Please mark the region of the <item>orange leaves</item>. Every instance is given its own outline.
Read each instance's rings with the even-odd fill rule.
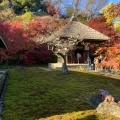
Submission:
[[[118,44],[114,45],[114,46],[109,48],[108,51],[110,56],[113,55],[111,56],[115,56],[119,55],[120,57],[120,44]]]
[[[96,54],[103,54],[104,56],[104,60],[103,58],[102,65],[104,67],[105,67],[109,68],[107,67],[117,70],[119,69],[120,71],[120,43],[118,44],[116,44],[110,47],[103,47],[99,48],[96,52]]]
[[[111,67],[116,70],[119,69],[120,69],[120,44],[117,44],[115,45],[114,46],[107,49],[106,48],[107,52],[105,53],[105,57],[102,63],[104,65],[102,66]],[[101,47],[101,49],[102,49],[102,48]]]
[[[98,54],[102,54],[106,52],[107,51],[107,47],[102,47],[98,49],[97,49],[95,53]]]

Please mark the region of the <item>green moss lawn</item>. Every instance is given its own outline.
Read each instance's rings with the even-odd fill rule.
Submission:
[[[112,116],[107,115],[103,115],[97,114],[95,110],[93,105],[91,104],[90,99],[91,95],[92,95],[98,94],[98,89],[102,88],[107,90],[113,95],[120,96],[120,80],[118,79],[100,75],[98,75],[95,73],[80,72],[70,71],[68,75],[64,75],[59,71],[52,70],[50,71],[44,70],[38,67],[29,67],[25,70],[11,69],[10,72],[9,78],[7,82],[7,88],[4,97],[4,108],[2,114],[3,120],[58,120],[119,120],[119,119]]]

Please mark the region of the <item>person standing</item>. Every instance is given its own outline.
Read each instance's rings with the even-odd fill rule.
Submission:
[[[80,62],[80,60],[82,56],[78,51],[77,55],[78,65]]]
[[[100,53],[99,60],[100,70],[103,70],[102,63],[103,59],[103,55],[101,54]]]
[[[97,73],[98,69],[99,61],[98,57],[95,57],[94,60],[95,70]]]
[[[92,70],[92,65],[91,67],[92,63],[91,65],[91,60],[89,56],[87,60],[88,66],[88,70]]]

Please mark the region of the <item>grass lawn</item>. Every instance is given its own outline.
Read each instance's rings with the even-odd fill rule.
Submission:
[[[70,71],[68,75],[63,75],[60,71],[56,71],[54,70],[48,71],[41,69],[38,67],[29,67],[25,70],[10,69],[10,73],[9,78],[7,82],[7,88],[4,97],[4,108],[2,114],[3,120],[58,120],[119,120],[119,119],[112,116],[104,115],[97,114],[93,106],[90,101],[90,96],[93,95],[98,94],[98,89],[102,88],[108,90],[112,95],[116,96],[120,96],[120,80],[118,79],[112,78],[91,73]]]

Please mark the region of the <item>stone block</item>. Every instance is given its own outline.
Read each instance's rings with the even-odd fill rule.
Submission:
[[[58,68],[62,68],[62,64],[64,63],[48,63],[48,67],[54,69]]]
[[[101,103],[100,103],[96,109],[97,112],[103,114],[107,114],[112,115],[116,117],[119,117],[120,119],[120,109],[119,105],[115,102],[103,102]]]

